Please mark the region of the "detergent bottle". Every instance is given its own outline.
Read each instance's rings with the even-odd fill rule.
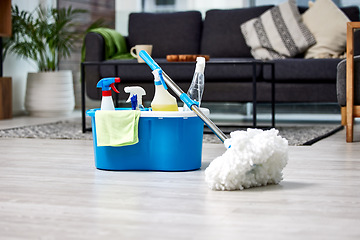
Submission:
[[[125,102],[131,102],[132,104],[132,109],[135,110],[144,109],[144,107],[142,103],[142,96],[147,94],[146,93],[146,92],[142,87],[138,86],[130,86],[126,87],[125,86],[124,90],[126,93],[130,93],[130,95],[127,101]],[[136,98],[136,101],[133,100]]]
[[[154,75],[155,93],[154,97],[151,103],[152,110],[155,111],[178,111],[178,108],[176,98],[171,95],[167,90],[167,87],[163,78],[161,69],[157,69],[151,72]]]
[[[100,80],[97,84],[98,89],[99,88],[102,88],[102,93],[101,110],[115,110],[113,102],[111,89],[118,93],[120,92],[115,88],[114,83],[118,83],[120,82],[120,78],[118,77],[113,77],[111,78],[104,78]]]
[[[200,105],[204,89],[204,83],[205,79],[204,75],[205,63],[205,58],[203,57],[197,57],[196,61],[197,61],[195,70],[191,84],[188,90],[187,94],[190,98],[198,103],[198,107],[200,107]],[[187,111],[191,110],[186,106],[188,105],[184,104],[183,109],[183,111]]]

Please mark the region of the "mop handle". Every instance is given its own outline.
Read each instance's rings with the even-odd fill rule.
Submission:
[[[161,69],[161,68],[151,57],[145,50],[141,50],[139,53],[139,55],[147,64],[152,70]]]
[[[191,104],[191,109],[213,132],[223,143],[227,138],[227,136],[209,119],[200,109],[197,105],[193,104],[192,106]],[[183,94],[185,94],[179,86],[163,71],[162,72],[163,76],[166,83],[183,102],[186,103],[183,98]],[[139,51],[139,55],[149,66],[152,70],[161,69],[159,65],[155,62],[147,52],[143,50]]]

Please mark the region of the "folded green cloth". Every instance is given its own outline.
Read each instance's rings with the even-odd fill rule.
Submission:
[[[138,124],[140,116],[140,111],[136,110],[130,110],[110,111],[100,110],[95,112],[95,120],[97,139],[97,146],[115,146],[113,147],[132,145],[138,143]]]
[[[106,60],[115,59],[129,59],[134,58],[128,51],[125,39],[120,33],[112,29],[108,28],[102,28],[104,27],[100,28],[96,28],[89,31],[94,32],[100,34],[104,38],[105,44],[105,58]],[[85,59],[85,47],[83,43],[82,52],[82,61],[86,60]]]

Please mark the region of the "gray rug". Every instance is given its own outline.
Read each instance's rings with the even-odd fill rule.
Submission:
[[[80,121],[72,122],[74,121],[61,121],[59,122],[15,128],[0,130],[0,138],[31,138],[54,139],[73,139],[92,140],[92,133],[90,132],[82,133]],[[277,128],[280,135],[288,140],[290,145],[295,146],[306,145],[310,145],[324,138],[329,136],[342,129],[342,126],[334,125],[328,125],[324,126],[284,127]],[[223,144],[209,129],[205,128],[204,133],[204,143],[212,143]],[[229,136],[230,131],[239,130],[246,130],[244,129],[225,127],[219,127]]]
[[[276,127],[277,130],[279,130],[279,135],[287,139],[290,146],[294,146],[311,145],[318,141],[319,141],[343,129],[343,126],[335,125],[328,125],[324,126],[298,126],[280,127]],[[212,133],[210,129],[205,128],[204,133],[204,142],[211,143],[221,143],[219,139]],[[219,128],[230,138],[230,132],[237,130],[246,130],[246,128],[223,127]]]

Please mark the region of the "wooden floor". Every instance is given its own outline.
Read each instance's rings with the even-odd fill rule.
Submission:
[[[204,170],[213,159],[223,153],[225,149],[222,144],[203,144],[203,164],[201,170],[186,172],[117,172],[96,170],[94,166],[92,141],[76,140],[0,139],[0,239],[171,239],[348,239],[360,239],[360,130],[355,135],[356,143],[346,144],[344,130],[311,146],[290,147],[290,160],[284,171],[284,180],[278,185],[250,189],[242,191],[223,192],[209,190],[204,180]],[[22,124],[37,123],[42,120],[29,118],[17,118],[10,121],[0,121],[1,128]]]

